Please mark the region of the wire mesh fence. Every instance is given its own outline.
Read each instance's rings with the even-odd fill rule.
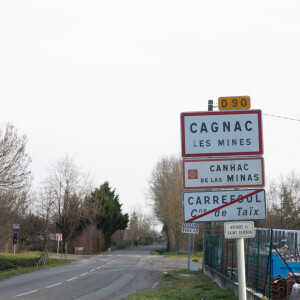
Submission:
[[[300,231],[263,229],[256,229],[256,234],[254,238],[249,239],[245,239],[244,251],[245,253],[246,285],[257,293],[260,293],[270,299],[292,299],[290,296],[294,283],[299,283],[300,273],[300,262],[299,245]],[[221,234],[216,235],[208,235],[207,240],[206,265],[235,282],[239,281],[238,280],[237,255],[236,250],[236,239],[227,239]]]

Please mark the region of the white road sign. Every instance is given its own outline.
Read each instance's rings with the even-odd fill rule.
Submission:
[[[254,220],[262,220],[266,219],[266,209],[265,190],[255,190],[249,189],[247,190],[228,190],[206,191],[192,191],[183,193],[183,214],[185,222],[206,222],[231,221]]]
[[[199,224],[195,223],[183,223],[182,226],[182,233],[186,233],[199,234]]]
[[[56,241],[62,241],[62,233],[56,233]]]
[[[183,188],[188,190],[195,189],[225,188],[250,187],[264,187],[264,169],[263,158],[259,157],[253,157],[249,158],[241,158],[219,159],[186,160],[183,160]]]
[[[20,229],[20,224],[13,224],[13,230],[15,231],[19,231]]]
[[[245,238],[252,238],[255,236],[254,223],[253,221],[244,221],[242,222],[225,222],[224,225],[224,229],[225,237],[226,239]]]
[[[263,155],[263,150],[262,123],[261,110],[247,110],[247,111],[195,112],[181,113],[181,125],[182,157],[223,156],[245,155]]]

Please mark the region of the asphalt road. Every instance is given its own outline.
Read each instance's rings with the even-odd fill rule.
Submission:
[[[123,299],[141,289],[149,289],[157,287],[160,283],[161,271],[180,268],[187,268],[185,260],[171,259],[151,255],[150,251],[160,246],[153,245],[145,247],[126,250],[115,251],[108,254],[90,256],[86,259],[62,266],[46,269],[9,278],[0,281],[0,299],[13,299],[17,300],[26,299],[50,300],[69,299],[83,300],[116,299]]]

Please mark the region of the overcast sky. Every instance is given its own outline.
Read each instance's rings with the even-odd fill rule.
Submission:
[[[0,124],[10,122],[29,138],[28,151],[33,161],[31,166],[36,187],[47,174],[47,166],[69,155],[85,171],[94,175],[97,187],[106,180],[116,189],[125,212],[144,205],[146,200],[144,195],[153,167],[163,155],[180,155],[180,113],[188,111],[206,111],[208,99],[216,100],[221,96],[251,96],[251,109],[261,109],[263,114],[264,150],[266,179],[276,179],[292,170],[300,174],[300,70],[300,1],[240,1],[200,1],[151,0],[89,1],[21,1],[1,0],[0,5]],[[295,121],[264,115],[270,114],[299,120]]]

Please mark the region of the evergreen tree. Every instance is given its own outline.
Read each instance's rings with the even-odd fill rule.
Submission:
[[[128,214],[122,214],[121,208],[121,204],[119,202],[119,196],[116,194],[115,189],[113,190],[109,187],[109,183],[105,181],[105,183],[101,185],[99,189],[97,188],[92,192],[90,197],[88,201],[91,205],[92,202],[96,208],[97,206],[97,211],[94,210],[95,215],[94,215],[93,219],[97,226],[97,228],[102,230],[105,242],[105,247],[106,249],[111,246],[111,238],[114,233],[118,230],[123,230],[127,227],[129,220]]]

